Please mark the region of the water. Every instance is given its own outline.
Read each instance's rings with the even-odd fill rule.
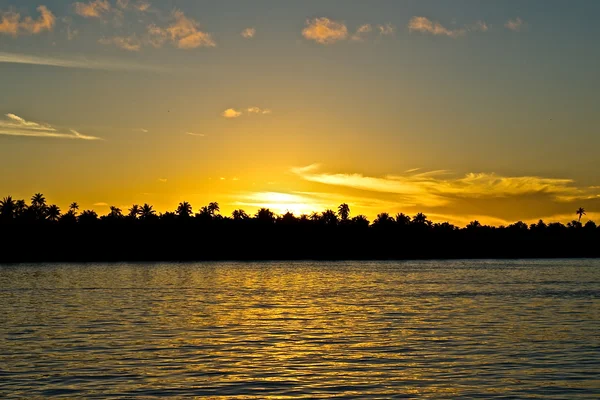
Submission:
[[[600,260],[489,261],[224,263],[156,264],[24,265],[0,266],[0,398],[31,398],[52,396],[93,398],[173,396],[178,397],[201,396],[244,399],[261,398],[559,398],[563,399],[600,398]]]

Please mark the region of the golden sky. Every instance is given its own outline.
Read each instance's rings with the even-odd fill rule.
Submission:
[[[433,221],[448,221],[463,225],[474,219],[496,225],[517,221],[572,220],[578,207],[586,207],[588,219],[599,219],[600,193],[598,111],[600,51],[597,45],[600,29],[591,16],[600,12],[600,3],[537,2],[504,2],[501,10],[490,1],[381,1],[376,8],[365,2],[194,1],[98,0],[79,1],[0,1],[0,176],[0,195],[27,199],[39,191],[64,210],[73,201],[104,214],[112,204],[127,210],[133,203],[151,203],[160,211],[173,210],[183,199],[192,203],[195,211],[212,200],[219,202],[224,215],[239,207],[250,213],[263,206],[278,212],[308,213],[349,203],[353,215],[364,214],[371,218],[380,212],[426,213]]]

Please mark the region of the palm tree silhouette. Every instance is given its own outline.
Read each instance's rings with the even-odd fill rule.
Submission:
[[[321,221],[325,223],[327,225],[337,225],[338,221],[337,215],[336,214],[333,210],[329,209],[326,209],[321,215]]]
[[[255,215],[255,218],[259,221],[263,222],[264,223],[273,223],[275,220],[275,216],[273,212],[267,208],[260,208]]]
[[[77,211],[78,209],[79,211],[79,206],[77,202],[72,202],[69,207],[69,210],[72,211],[73,215],[76,215]]]
[[[47,210],[47,214],[48,220],[52,221],[53,222],[58,221],[59,218],[61,214],[60,209],[58,206],[54,204],[49,206]]]
[[[427,216],[422,213],[417,213],[413,218],[412,223],[416,225],[424,225],[428,224]]]
[[[348,204],[344,203],[338,206],[338,214],[341,220],[344,221],[348,220],[350,213],[350,209]]]
[[[410,223],[411,218],[403,213],[398,213],[395,218],[395,221],[397,225],[404,226],[408,226]]]
[[[129,211],[128,217],[133,219],[137,219],[137,218],[140,213],[140,206],[136,204],[133,204],[131,208],[127,211]]]
[[[25,201],[26,200],[20,199],[22,200],[17,200],[15,204],[15,216],[18,217],[23,216],[25,213],[27,209],[27,205]]]
[[[177,209],[176,210],[176,214],[180,217],[186,218],[191,216],[192,212],[192,208],[191,204],[186,201],[182,202],[180,202]]]
[[[119,208],[115,206],[110,206],[110,212],[108,215],[109,217],[117,219],[122,217],[122,210]]]
[[[44,219],[46,215],[45,215],[47,210],[46,201],[45,197],[41,193],[37,193],[32,196],[31,201],[31,206],[30,208],[33,212],[36,219]]]
[[[150,205],[146,203],[141,207],[140,213],[139,211],[140,217],[141,219],[146,220],[156,217],[156,212],[151,205]]]
[[[576,212],[577,215],[579,215],[579,217],[578,221],[580,222],[583,215],[586,215],[585,210],[584,208],[580,207]]]
[[[211,202],[207,207],[210,215],[214,217],[215,213],[220,211],[220,208],[218,203],[216,202]]]
[[[37,207],[44,207],[46,204],[46,200],[42,193],[36,193],[31,197],[32,206]]]
[[[3,199],[0,203],[0,215],[5,218],[10,218],[11,220],[14,216],[16,208],[16,204],[14,200],[13,200],[11,196],[8,196]]]
[[[232,213],[232,218],[237,221],[238,220],[245,220],[249,218],[249,216],[244,210],[240,209],[236,210],[235,209]]]

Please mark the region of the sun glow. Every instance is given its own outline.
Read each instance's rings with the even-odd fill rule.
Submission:
[[[304,214],[309,214],[315,211],[325,209],[327,205],[313,202],[315,200],[303,195],[275,192],[260,192],[247,195],[244,201],[235,202],[235,205],[241,207],[248,206],[260,208],[268,208],[278,214],[282,214],[290,212],[297,216]]]

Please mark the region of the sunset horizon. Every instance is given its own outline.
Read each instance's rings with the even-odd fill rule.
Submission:
[[[218,200],[224,215],[241,208],[252,214],[264,206],[279,214],[320,212],[348,202],[354,212],[373,219],[381,212],[428,215],[432,221],[465,225],[473,220],[495,226],[542,220],[566,223],[574,219],[574,209],[585,207],[589,220],[600,220],[600,165],[594,151],[600,143],[593,101],[598,85],[595,73],[600,54],[587,42],[599,28],[582,22],[600,8],[591,1],[573,11],[560,2],[543,3],[550,15],[543,17],[535,12],[541,2],[507,2],[502,9],[478,2],[380,2],[377,8],[358,3],[344,8],[341,2],[305,2],[286,6],[270,1],[229,6],[185,1],[96,0],[67,3],[57,0],[44,2],[0,2],[0,90],[11,95],[0,98],[0,154],[11,172],[0,177],[0,194],[23,200],[40,191],[64,211],[72,201],[103,215],[111,205],[124,209],[134,204],[152,203],[158,212],[172,211],[182,200],[198,207]],[[548,35],[560,26],[560,37]]]

